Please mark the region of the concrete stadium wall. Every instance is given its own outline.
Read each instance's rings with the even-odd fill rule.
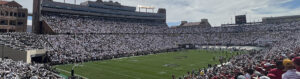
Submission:
[[[26,62],[27,58],[26,57],[26,51],[22,51],[11,48],[3,45],[0,45],[0,57],[3,58],[13,59],[15,61],[22,61]]]
[[[38,56],[40,56],[45,55],[46,51],[45,49],[41,49],[31,50],[22,51],[15,49],[13,49],[13,48],[2,45],[0,45],[0,58],[6,58],[11,59],[15,61],[22,61],[27,63],[31,63],[31,57]]]
[[[45,49],[38,49],[36,50],[27,50],[26,57],[26,61],[27,63],[31,63],[31,57],[38,56],[45,55],[46,51]]]
[[[42,27],[42,33],[45,34],[51,34],[52,35],[56,33],[50,28],[50,26],[43,20],[41,21]]]

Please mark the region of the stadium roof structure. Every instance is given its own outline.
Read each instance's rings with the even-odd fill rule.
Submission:
[[[141,9],[146,9],[146,13],[148,9],[152,10],[153,13],[155,8],[156,7],[148,6],[138,5],[137,7],[139,8],[139,12],[141,12]]]
[[[9,2],[7,1],[0,1],[0,3],[1,5],[6,4]]]
[[[264,17],[262,18],[262,22],[267,24],[271,24],[276,23],[274,24],[281,23],[286,23],[291,22],[300,21],[300,15],[292,15],[290,16],[285,16],[271,17]]]
[[[155,9],[155,7],[149,6],[138,5],[138,8],[142,8],[149,9]]]
[[[185,23],[182,25],[180,26],[191,26],[200,25],[202,23],[200,22],[188,22],[190,23]]]
[[[299,18],[300,16],[300,15],[293,15],[291,16],[284,16],[272,17],[263,17],[263,19],[275,19],[273,18],[278,19],[284,19],[295,18]]]
[[[180,25],[180,27],[189,27],[193,26],[200,27],[211,27],[211,26],[207,19],[201,19],[201,22],[192,22],[182,21]]]
[[[116,10],[127,11],[134,12],[136,9],[136,7],[134,7],[122,5],[118,2],[114,2],[110,1],[109,2],[97,1],[87,1],[85,2],[80,3],[80,5],[85,6],[96,8],[98,8],[111,9]]]
[[[135,11],[136,7],[124,6],[109,6],[106,4],[99,2],[88,1],[80,4],[82,5],[68,4],[57,2],[47,0],[43,0],[43,1],[41,4],[42,10],[41,8],[42,13],[43,11],[61,13],[73,14],[82,15],[88,15],[97,16],[112,17],[125,18],[144,19],[150,19],[161,20],[165,21],[166,17],[166,14],[164,13],[160,13],[160,11],[157,12],[159,13],[151,13],[137,12]],[[115,3],[110,3],[113,4],[117,4]]]
[[[0,1],[0,5],[4,5],[12,7],[24,7],[18,3],[14,1]]]

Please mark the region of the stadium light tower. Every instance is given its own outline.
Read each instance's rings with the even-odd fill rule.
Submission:
[[[232,23],[232,17],[230,18],[231,20],[231,25]]]

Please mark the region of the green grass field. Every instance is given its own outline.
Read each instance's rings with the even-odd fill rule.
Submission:
[[[80,66],[75,67],[75,74],[91,79],[168,79],[172,78],[173,73],[176,77],[185,75],[188,71],[197,70],[200,68],[207,67],[207,64],[219,64],[218,60],[217,58],[214,62],[212,57],[221,56],[226,56],[226,55],[225,51],[201,50],[183,50],[185,51],[174,52],[164,53],[152,55],[141,56],[131,57],[121,58],[109,60],[100,61],[88,62],[81,64],[78,65]],[[69,76],[73,64],[69,64],[67,65],[59,65],[55,66],[59,71],[61,74]],[[238,52],[234,52],[232,53],[228,53],[228,56],[231,56],[231,54],[235,54]]]

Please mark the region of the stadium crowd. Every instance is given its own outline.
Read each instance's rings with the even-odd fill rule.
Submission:
[[[52,29],[54,32],[62,34],[70,33],[74,34],[75,33],[174,33],[179,34],[177,33],[184,34],[182,33],[189,34],[194,34],[211,33],[215,33],[217,32],[222,33],[227,32],[234,33],[249,32],[253,32],[274,31],[285,31],[290,30],[288,31],[298,30],[300,29],[299,24],[300,26],[300,22],[285,23],[277,24],[260,24],[248,26],[244,25],[241,25],[237,27],[225,27],[203,28],[194,27],[174,28],[168,28],[166,24],[154,23],[156,22],[149,23],[135,22],[135,20],[131,21],[132,20],[108,20],[103,18],[97,17],[90,17],[86,16],[86,17],[81,16],[67,15],[51,14],[47,14],[49,15],[44,15],[42,16],[42,20],[46,21]]]
[[[10,33],[1,33],[0,36],[0,45],[3,45],[8,46],[15,49],[22,50],[37,49],[41,49],[45,47],[47,43],[44,41],[43,40],[41,36],[30,33],[22,33],[12,32]]]
[[[136,22],[129,20],[104,20],[104,18],[94,17],[84,17],[80,16],[64,15],[58,15],[48,14],[50,15],[45,15],[41,18],[47,22],[54,32],[63,34],[68,33],[160,33],[164,31],[165,29],[169,29],[168,28],[166,24],[152,23],[146,23]]]
[[[145,34],[139,35],[122,34],[118,35],[100,35],[88,34],[86,35],[51,35],[47,36],[47,38],[53,49],[53,53],[49,53],[50,58],[53,63],[62,63],[79,62],[86,61],[99,60],[115,58],[132,56],[139,55],[144,55],[148,54],[155,53],[158,51],[166,50],[169,49],[176,48],[175,44],[174,44],[169,41],[162,41],[166,39],[171,39],[167,37],[163,37],[163,35],[143,35]]]
[[[3,79],[62,79],[62,77],[61,77],[55,73],[54,73],[51,71],[48,70],[52,70],[49,65],[41,64],[26,64],[25,62],[19,61],[14,61],[10,59],[0,59],[0,78]]]
[[[259,46],[265,46],[270,47],[260,51],[252,51],[249,53],[236,56],[229,60],[227,64],[222,65],[218,68],[217,66],[201,69],[197,72],[190,73],[182,78],[192,79],[196,78],[197,79],[208,78],[219,79],[223,78],[226,79],[236,77],[246,77],[249,79],[249,75],[262,77],[273,77],[269,75],[269,70],[275,67],[275,64],[281,65],[275,62],[280,62],[287,58],[291,59],[300,53],[292,50],[299,46],[300,33],[299,29],[300,22],[296,22],[279,24],[261,24],[254,26],[223,27],[201,28],[190,27],[180,28],[169,28],[163,24],[138,23],[129,21],[117,21],[105,20],[95,17],[88,17],[65,15],[43,15],[42,18],[50,27],[57,34],[53,35],[40,35],[29,33],[6,33],[0,34],[0,44],[8,46],[13,48],[22,50],[35,49],[47,49],[47,56],[52,65],[83,62],[116,58],[140,55],[144,55],[163,52],[164,51],[172,51],[177,50],[179,44],[216,45],[229,45],[240,46],[244,45]],[[42,77],[51,77],[47,75],[36,73],[37,70],[27,69],[35,75]],[[12,68],[10,71],[15,74],[19,70],[17,66],[16,69]],[[16,62],[6,60],[2,62],[8,64],[13,64]],[[39,69],[41,66],[31,65],[25,65],[30,67],[33,66]],[[44,71],[47,73],[43,68],[39,71]],[[22,78],[27,76],[23,76],[17,75]],[[253,75],[254,72],[257,75]]]
[[[232,57],[228,62],[225,58],[226,63],[220,63],[220,65],[209,66],[198,70],[195,70],[190,73],[189,71],[187,75],[180,77],[177,78],[182,79],[300,79],[299,69],[300,67],[300,51],[299,47],[300,43],[299,37],[300,39],[299,33],[289,33],[291,34],[286,37],[282,38],[281,40],[276,43],[274,43],[268,48],[258,51],[249,51],[249,53],[239,55]]]

